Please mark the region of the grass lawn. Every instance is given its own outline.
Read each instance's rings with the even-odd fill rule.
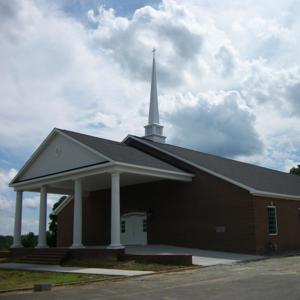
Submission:
[[[13,289],[20,288],[32,288],[35,284],[42,283],[59,284],[75,282],[90,281],[112,277],[113,276],[96,275],[76,274],[72,274],[49,272],[32,272],[28,271],[6,270],[0,270],[0,291],[3,290]]]
[[[149,263],[139,263],[134,260],[120,261],[106,259],[102,259],[92,258],[88,259],[70,259],[63,263],[63,266],[80,267],[104,268],[115,269],[127,270],[150,271],[159,272],[164,271],[168,271],[177,270],[181,268],[187,268],[187,266],[172,265],[168,265]]]

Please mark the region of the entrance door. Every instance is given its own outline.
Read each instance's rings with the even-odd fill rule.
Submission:
[[[121,219],[121,241],[123,245],[143,245],[147,244],[147,218],[145,213],[129,213],[124,215],[123,215]]]

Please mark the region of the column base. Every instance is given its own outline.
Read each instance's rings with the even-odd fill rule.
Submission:
[[[38,245],[34,248],[40,249],[45,248],[49,248],[49,246],[47,245]]]
[[[105,248],[110,249],[123,249],[126,247],[120,244],[116,245],[112,245],[112,244],[108,246]]]
[[[14,244],[9,248],[24,248],[22,244]]]
[[[74,244],[68,248],[73,249],[80,249],[85,248],[85,246],[81,244]]]

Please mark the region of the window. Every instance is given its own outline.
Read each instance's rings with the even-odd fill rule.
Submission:
[[[145,219],[143,219],[143,232],[147,232],[147,220]]]
[[[274,206],[268,206],[268,226],[269,234],[272,235],[276,235],[277,233],[277,224],[276,207]]]
[[[126,225],[125,221],[122,221],[121,224],[121,232],[124,233],[125,233],[126,229]]]

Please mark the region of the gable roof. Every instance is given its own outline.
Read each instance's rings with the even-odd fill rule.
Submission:
[[[161,169],[169,171],[179,172],[183,172],[183,170],[178,168],[163,161],[124,143],[96,137],[84,134],[66,130],[60,129],[56,129],[59,131],[74,139],[106,157],[115,162],[125,163],[129,164]]]
[[[16,175],[11,181],[9,185],[12,186],[22,181],[21,177],[31,166],[46,148],[52,139],[57,135],[61,135],[81,146],[102,158],[101,165],[103,162],[110,163],[117,163],[130,166],[141,167],[156,169],[163,171],[186,174],[184,171],[159,159],[145,153],[135,148],[122,143],[87,135],[62,129],[54,128],[47,137],[35,151]],[[80,168],[88,167],[91,165],[84,165]],[[74,169],[66,170],[63,172],[71,171]],[[54,175],[57,173],[52,173],[48,175]],[[31,179],[36,179],[39,177],[35,177]],[[30,180],[29,178],[24,181]]]
[[[248,190],[254,194],[258,195],[262,192],[269,193],[270,195],[274,194],[286,195],[300,197],[300,177],[290,174],[255,165],[234,160],[193,150],[168,144],[153,142],[146,139],[133,136],[128,136],[142,143],[168,154],[189,164],[202,170],[217,176],[239,186]]]

